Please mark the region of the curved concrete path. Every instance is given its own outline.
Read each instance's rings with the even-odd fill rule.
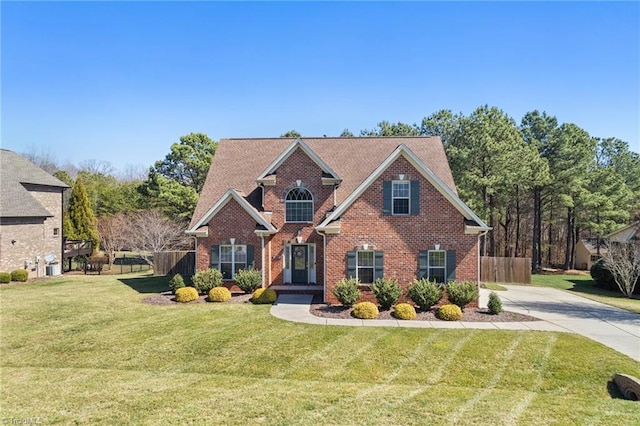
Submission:
[[[379,326],[427,328],[488,329],[517,330],[533,330],[577,333],[601,343],[629,356],[635,360],[640,361],[640,315],[599,303],[562,291],[543,287],[523,286],[507,286],[508,292],[498,292],[505,310],[526,314],[544,320],[529,322],[466,322],[381,320],[339,319],[315,317],[308,309],[312,299],[312,295],[300,295],[284,294],[279,296],[277,302],[271,307],[271,314],[280,319],[311,324],[354,326]],[[489,293],[487,289],[480,289],[480,306],[486,306]]]

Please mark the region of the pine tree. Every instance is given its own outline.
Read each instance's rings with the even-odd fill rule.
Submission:
[[[79,175],[73,187],[69,203],[68,216],[68,226],[64,227],[72,234],[66,236],[71,239],[80,239],[92,241],[94,250],[97,251],[99,247],[99,235],[97,227],[97,221],[84,185]]]

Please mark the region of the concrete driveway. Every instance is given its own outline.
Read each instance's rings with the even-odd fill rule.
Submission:
[[[500,297],[505,310],[526,314],[542,319],[572,332],[582,335],[612,348],[640,362],[640,315],[574,295],[568,292],[544,287],[506,285],[507,291],[496,292]],[[489,291],[482,289],[480,302],[481,306],[486,306]]]

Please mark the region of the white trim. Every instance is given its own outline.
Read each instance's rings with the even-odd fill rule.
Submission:
[[[415,167],[465,218],[476,222],[479,226],[479,230],[490,230],[490,228],[436,175],[404,144],[400,144],[386,160],[384,161],[339,205],[317,228],[323,230],[331,222],[338,219],[364,192],[375,180],[379,178],[386,169],[401,155]]]
[[[325,172],[333,176],[334,180],[343,181],[336,173],[300,138],[297,138],[257,177],[256,181],[263,181],[268,176],[274,173],[277,169],[298,147],[302,149],[304,153],[308,156]]]
[[[233,189],[229,189],[214,205],[187,233],[193,233],[197,232],[197,229],[206,224],[232,199],[239,203],[241,207],[251,215],[251,217],[255,219],[257,223],[265,227],[267,229],[260,232],[272,234],[278,232],[273,225],[265,220],[263,216],[240,195]]]

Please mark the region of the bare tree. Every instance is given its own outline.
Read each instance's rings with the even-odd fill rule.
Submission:
[[[49,147],[45,148],[44,147],[38,148],[34,146],[31,146],[28,151],[22,154],[26,158],[30,161],[50,174],[55,173],[59,168],[57,163],[56,156]]]
[[[111,163],[107,161],[92,159],[80,161],[80,170],[87,172],[91,174],[95,174],[110,175],[114,173],[115,169]]]
[[[185,234],[187,224],[183,221],[170,219],[161,212],[157,210],[146,210],[134,214],[130,216],[127,232],[128,236],[128,245],[131,250],[139,252],[140,256],[145,259],[148,264],[153,267],[153,253],[162,251],[191,249],[193,244],[192,240]]]
[[[636,285],[640,279],[640,240],[632,240],[625,242],[609,242],[608,252],[604,256],[604,265],[613,275],[616,282],[622,293],[628,297],[631,298]]]
[[[123,250],[127,244],[127,225],[128,219],[126,215],[122,213],[118,213],[110,216],[103,216],[98,219],[98,230],[100,234],[101,242],[101,247],[105,252],[108,258],[108,270],[111,271],[117,252]]]

